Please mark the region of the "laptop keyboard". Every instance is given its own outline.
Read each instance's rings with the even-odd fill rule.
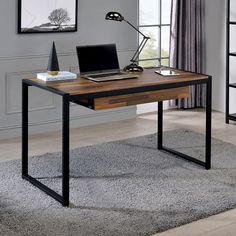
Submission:
[[[89,77],[96,78],[104,77],[118,75],[123,75],[123,73],[119,72],[115,72],[117,73],[102,74],[92,75]]]

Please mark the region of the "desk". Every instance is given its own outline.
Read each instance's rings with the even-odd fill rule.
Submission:
[[[26,79],[22,80],[22,178],[28,181],[58,201],[64,206],[69,206],[69,136],[70,102],[84,106],[94,110],[99,110],[153,102],[158,102],[158,138],[157,149],[170,153],[200,165],[210,170],[211,165],[211,120],[212,80],[211,76],[183,71],[177,71],[181,74],[173,77],[164,77],[154,73],[155,69],[147,69],[140,73],[140,77],[136,79],[132,79],[116,81],[102,82],[95,82],[78,77],[76,80],[63,82],[46,82],[36,79]],[[56,94],[62,97],[62,195],[60,195],[40,182],[35,178],[29,175],[28,170],[28,89],[30,85]],[[206,84],[206,129],[205,152],[205,162],[201,161],[195,158],[163,146],[163,101],[173,99],[188,97],[188,85]]]

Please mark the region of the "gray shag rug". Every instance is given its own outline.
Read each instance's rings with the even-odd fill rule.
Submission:
[[[55,236],[66,235],[86,236],[95,235],[116,236],[150,235],[215,214],[231,209],[236,207],[236,146],[213,139],[212,162],[212,169],[208,171],[201,167],[189,162],[156,150],[157,136],[154,134],[146,136],[75,149],[71,151],[71,166],[70,195],[71,203],[69,208],[65,208],[29,183],[21,179],[21,160],[0,163],[0,235],[14,235]],[[61,184],[61,162],[60,153],[49,153],[44,155],[32,157],[30,161],[31,175],[37,177],[44,183],[60,192]],[[198,158],[204,155],[204,136],[187,130],[166,131],[164,141],[168,146]]]

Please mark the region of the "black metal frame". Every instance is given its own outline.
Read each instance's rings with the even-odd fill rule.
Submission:
[[[17,30],[18,34],[33,34],[37,33],[35,34],[42,33],[60,33],[73,32],[77,32],[78,24],[78,0],[74,0],[75,2],[75,29],[71,30],[67,30],[53,31],[54,30],[50,31],[43,31],[31,32],[23,31],[21,30],[22,16],[22,1],[24,0],[18,0],[18,21]]]
[[[236,88],[236,83],[231,83],[230,80],[230,57],[236,57],[236,53],[230,51],[230,30],[231,26],[236,26],[236,21],[231,21],[230,18],[230,9],[231,5],[230,0],[227,0],[226,17],[226,102],[225,121],[228,125],[230,120],[235,121],[236,121],[236,114],[230,114],[230,88]]]
[[[229,123],[229,68],[230,70],[229,63],[229,51],[230,35],[230,22],[229,24],[230,18],[230,0],[227,0],[227,4],[226,21],[226,112],[225,121],[228,125]]]
[[[211,113],[212,105],[211,101],[212,95],[212,80],[211,76],[207,76],[207,78],[199,80],[182,82],[178,82],[170,84],[162,84],[154,86],[149,86],[137,88],[132,88],[126,89],[80,95],[76,96],[70,95],[59,90],[48,87],[46,83],[44,84],[39,83],[26,79],[22,80],[22,178],[28,181],[52,197],[64,206],[69,206],[69,125],[70,115],[69,104],[79,99],[84,98],[94,99],[94,98],[134,93],[149,91],[159,90],[182,87],[198,84],[206,84],[207,86],[206,122],[206,144],[205,163],[192,157],[188,156],[184,154],[163,146],[163,102],[158,102],[158,149],[165,151],[188,160],[205,167],[208,171],[211,167]],[[62,195],[60,195],[56,192],[40,182],[35,178],[29,175],[28,170],[28,86],[34,86],[49,91],[58,95],[62,96],[62,172]]]
[[[29,175],[28,170],[28,87],[31,85],[24,80],[22,82],[22,178],[27,180],[40,189],[52,197],[59,202],[64,206],[69,206],[69,112],[70,114],[69,105],[70,103],[69,98],[69,94],[56,93],[62,95],[62,108],[63,106],[62,113],[62,195],[59,194],[40,182],[35,178]]]
[[[208,171],[211,167],[211,127],[212,117],[211,113],[212,107],[212,80],[210,77],[209,80],[206,84],[207,86],[206,117],[206,127],[205,148],[205,162],[202,161],[190,156],[167,147],[163,146],[163,102],[158,102],[158,142],[157,147],[158,145],[158,150],[162,150],[169,153],[195,163],[202,166]]]

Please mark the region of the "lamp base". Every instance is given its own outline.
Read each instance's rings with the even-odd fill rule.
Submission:
[[[131,63],[130,65],[126,66],[123,70],[127,72],[142,72],[143,70],[143,68],[135,63]]]

